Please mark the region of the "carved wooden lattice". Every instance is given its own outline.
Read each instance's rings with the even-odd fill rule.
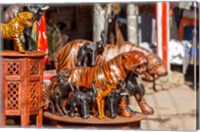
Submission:
[[[7,65],[8,69],[7,67],[7,74],[10,75],[20,75],[20,62],[8,62]]]
[[[38,75],[39,73],[39,63],[37,62],[31,62],[30,65],[30,75]]]
[[[39,109],[39,105],[43,104],[42,103],[42,84],[43,72],[42,61],[45,54],[43,52],[37,51],[28,51],[24,54],[19,53],[14,51],[3,51],[5,50],[1,51],[1,56],[0,61],[2,68],[2,72],[1,70],[2,75],[0,76],[2,81],[1,83],[2,87],[0,87],[2,96],[0,96],[0,126],[5,126],[6,124],[6,116],[14,117],[16,116],[20,116],[20,123],[22,127],[28,127],[32,118],[33,115],[36,116],[36,123],[39,128],[40,126],[41,128],[43,119],[42,117],[43,113],[43,109]]]
[[[8,90],[7,93],[8,97],[6,98],[8,98],[7,109],[13,109],[11,110],[15,109],[19,109],[19,83],[17,82],[12,82],[7,84],[9,85],[7,86]]]
[[[38,105],[38,96],[37,98],[38,95],[37,94],[38,82],[31,82],[30,85],[30,107],[37,107]]]

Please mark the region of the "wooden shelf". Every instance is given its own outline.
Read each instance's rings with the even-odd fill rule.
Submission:
[[[77,124],[81,124],[96,125],[111,125],[116,124],[114,125],[121,124],[125,124],[130,123],[139,122],[147,117],[146,116],[146,115],[139,113],[138,113],[134,115],[130,118],[126,117],[123,117],[118,115],[116,118],[112,119],[108,117],[106,117],[103,119],[99,119],[91,115],[90,116],[88,119],[83,119],[80,117],[73,117],[73,118],[66,115],[67,116],[62,116],[55,114],[50,113],[50,112],[47,111],[43,113],[44,117],[49,118],[47,119],[52,119],[52,120],[61,122]]]

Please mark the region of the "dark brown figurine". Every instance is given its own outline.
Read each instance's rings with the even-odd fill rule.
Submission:
[[[70,92],[72,92],[74,88],[71,86],[73,85],[64,79],[68,77],[68,75],[67,74],[63,74],[62,72],[58,74],[59,79],[59,83],[54,89],[51,95],[50,94],[50,99],[49,99],[50,101],[52,112],[53,113],[55,114],[57,109],[57,111],[58,111],[60,115],[65,115],[67,114],[67,110],[65,109],[64,104],[65,98],[66,100],[69,96]]]
[[[48,6],[41,4],[37,4],[39,5],[34,5],[26,6],[24,7],[24,11],[31,12],[34,14],[33,17],[34,21],[39,21],[41,16],[42,16],[43,12],[49,8]],[[36,45],[34,48],[33,44],[33,40],[34,41],[31,36],[32,31],[32,27],[25,27],[24,31],[24,35],[26,47],[27,50],[37,50],[37,49]]]
[[[69,102],[69,115],[70,117],[74,117],[75,116],[74,112],[76,107],[78,110],[78,112],[81,118],[82,117],[84,119],[88,119],[89,117],[90,112],[90,108],[92,108],[93,110],[93,112],[95,112],[94,110],[94,106],[96,97],[97,95],[95,87],[94,86],[92,90],[85,93],[81,91],[73,92],[72,91],[72,95],[68,102]]]
[[[122,97],[124,93],[125,87],[126,86],[121,83],[123,83],[121,78],[119,81],[120,86],[119,86],[115,89],[110,92],[106,99],[106,101],[105,105],[107,110],[109,110],[110,114],[110,118],[115,118],[117,116],[118,106],[119,102]]]
[[[78,58],[77,66],[95,66],[95,61],[97,54],[101,54],[102,53],[107,39],[106,38],[105,32],[103,31],[102,30],[101,37],[102,40],[95,43],[87,43],[79,49],[77,58]]]

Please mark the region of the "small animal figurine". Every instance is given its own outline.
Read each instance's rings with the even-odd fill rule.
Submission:
[[[97,90],[97,95],[96,100],[98,112],[98,117],[99,119],[103,119],[105,116],[104,108],[105,104],[105,98],[110,94],[111,90],[112,88],[113,90],[113,85],[115,88],[115,84],[114,86],[111,82],[107,82],[106,86],[105,87],[107,88],[102,89],[104,88],[96,88]]]
[[[37,4],[39,5],[35,4],[34,5],[30,4],[32,5],[26,6],[24,7],[24,11],[31,12],[34,14],[33,17],[34,21],[39,21],[41,16],[42,16],[43,12],[49,8],[49,6],[41,4]],[[26,45],[26,49],[29,50],[37,50],[37,49],[36,45],[35,48],[32,43],[33,43],[34,40],[32,39],[31,35],[32,31],[32,27],[25,27],[24,32],[24,36]]]
[[[90,108],[91,106],[93,110],[93,112],[95,112],[94,109],[94,105],[96,97],[97,96],[95,87],[93,87],[93,90],[85,93],[81,91],[73,92],[72,91],[72,96],[69,100],[68,103],[70,108],[69,112],[70,111],[69,115],[70,117],[74,117],[75,116],[74,113],[75,108],[79,109],[78,110],[79,115],[84,119],[88,119],[89,118]]]
[[[17,17],[16,17],[6,24],[2,23],[0,23],[0,33],[1,37],[5,39],[12,40],[14,41],[14,49],[15,51],[19,51],[21,53],[25,53],[25,51],[22,45],[22,40],[21,42],[20,36],[21,36],[23,32],[25,27],[28,26],[30,26],[31,27],[33,23],[33,13],[31,12],[22,12],[18,14]]]
[[[68,76],[67,74],[63,75],[65,74],[61,72],[59,73],[58,74],[59,80],[59,84],[55,87],[52,93],[49,98],[51,106],[52,112],[53,113],[55,114],[57,109],[57,111],[58,111],[61,116],[62,114],[62,116],[67,114],[67,112],[64,106],[64,100],[68,98],[70,93],[70,92],[74,91],[74,89],[72,85],[72,84],[65,80],[66,76],[67,78]]]
[[[139,94],[140,96],[141,97],[136,100],[139,102],[143,99],[142,98],[145,94],[145,89],[143,85],[144,84],[138,84],[136,85],[137,80],[135,79],[139,76],[133,72],[130,72],[126,79],[125,80],[125,88],[129,91],[130,95],[134,95]]]
[[[59,77],[58,76],[54,76],[50,78],[50,82],[51,82],[48,86],[44,85],[43,92],[43,102],[40,106],[39,108],[45,108],[43,109],[47,110],[49,109],[49,105],[50,101],[49,98],[50,96],[58,85],[59,85]]]
[[[129,94],[127,93],[125,93],[125,84],[122,78],[121,80],[120,78],[119,83],[116,89],[113,89],[107,97],[106,100],[106,107],[110,112],[110,118],[115,118],[117,115],[118,106],[121,98],[123,98],[121,97]]]
[[[134,95],[138,104],[142,111],[142,113],[147,114],[153,114],[154,112],[153,108],[151,107],[145,102],[144,97],[145,93],[145,89],[143,85],[144,84],[139,84],[136,79],[139,76],[133,72],[130,72],[125,80],[126,85],[126,89],[128,90],[130,95]],[[131,108],[130,110],[126,104],[126,109],[128,108],[131,112]]]
[[[136,97],[136,99],[139,105],[139,107],[141,105],[142,108],[143,108],[142,110],[143,113],[146,113],[146,111],[143,111],[143,109],[146,109],[146,108],[143,108],[142,104],[143,105],[143,103],[142,100],[145,93],[145,89],[144,89],[144,86],[142,84],[138,84],[136,79],[138,76],[136,73],[133,72],[129,72],[129,74],[127,76],[126,79],[125,78],[124,85],[123,85],[125,88],[127,90],[128,94],[126,94],[124,96],[121,96],[122,98],[120,99],[119,108],[120,109],[120,115],[125,117],[132,117],[132,112],[133,114],[136,113],[128,105],[130,103],[128,103],[129,102],[129,98],[127,97],[134,95]],[[154,112],[154,110],[152,109],[148,111],[151,111]],[[149,106],[146,104],[146,106]],[[151,108],[151,107],[148,107]]]
[[[102,53],[104,46],[106,42],[106,38],[105,31],[102,31],[101,36],[101,38],[102,40],[95,43],[88,43],[83,46],[79,49],[77,58],[78,58],[77,66],[95,66],[95,61],[96,55]]]

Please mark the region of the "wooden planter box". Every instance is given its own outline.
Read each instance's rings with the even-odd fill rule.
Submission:
[[[0,125],[5,127],[6,123],[6,116],[20,116],[21,120],[21,126],[24,127],[28,127],[29,125],[30,115],[36,115],[36,124],[38,127],[42,126],[42,109],[39,109],[39,107],[42,103],[42,89],[43,81],[42,83],[43,77],[43,67],[44,69],[43,61],[44,53],[39,51],[27,51],[26,54],[22,54],[14,51],[1,51],[0,54],[1,55],[0,60],[0,68],[1,73],[0,82],[0,117]]]

